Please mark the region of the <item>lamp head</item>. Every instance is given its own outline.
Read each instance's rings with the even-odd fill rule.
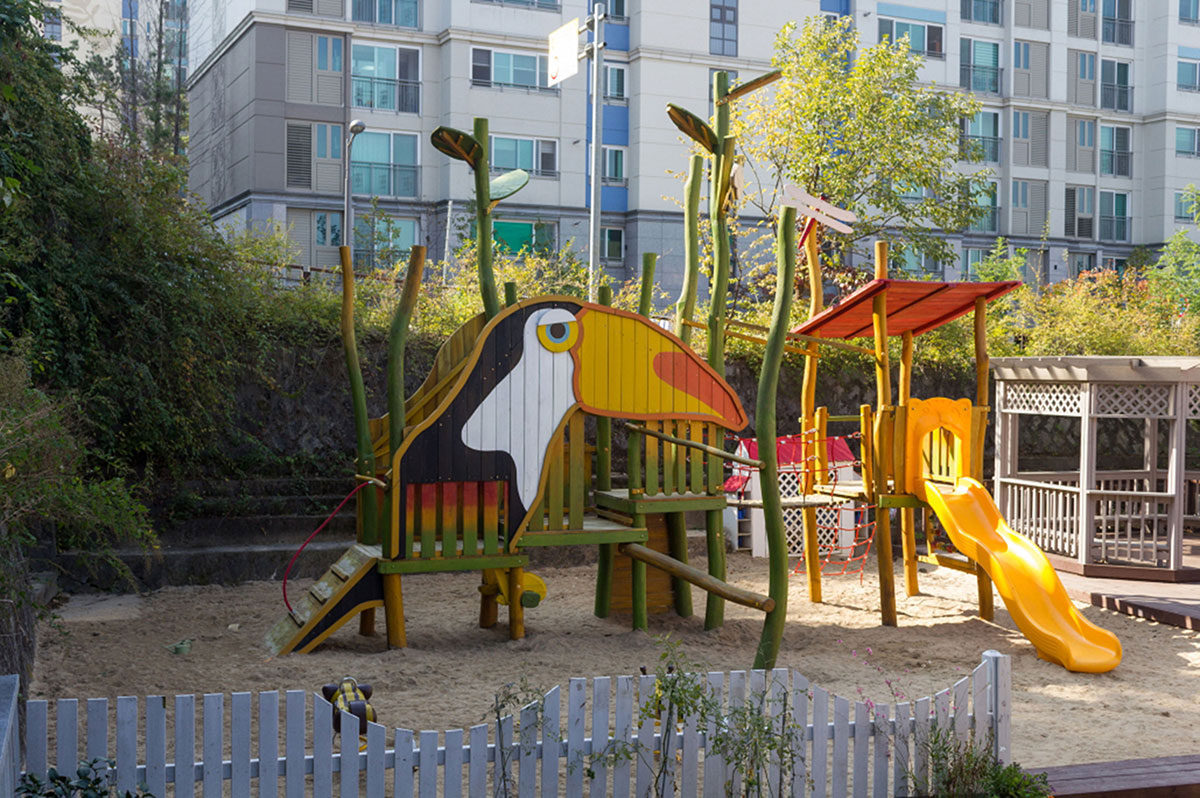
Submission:
[[[350,135],[357,135],[363,132],[366,128],[365,124],[362,120],[356,119],[350,123],[349,129]]]

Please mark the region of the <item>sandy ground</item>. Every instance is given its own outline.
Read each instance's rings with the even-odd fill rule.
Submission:
[[[635,673],[641,664],[654,668],[664,633],[680,643],[687,656],[711,669],[749,668],[761,630],[761,614],[730,604],[724,629],[705,633],[701,617],[652,616],[650,634],[630,632],[627,616],[601,620],[592,615],[594,566],[540,570],[551,591],[543,605],[527,612],[528,638],[509,642],[504,607],[495,629],[477,628],[477,574],[409,577],[405,583],[409,649],[387,651],[382,638],[360,638],[350,623],[313,654],[269,659],[262,642],[267,629],[284,612],[278,581],[235,587],[168,588],[146,596],[76,596],[61,607],[58,628],[41,627],[32,696],[47,698],[308,689],[350,674],[375,686],[374,704],[383,724],[419,729],[448,729],[481,722],[502,686],[523,676],[544,690],[571,677]],[[1026,767],[1193,753],[1200,749],[1200,634],[1088,607],[1083,614],[1121,637],[1125,660],[1115,671],[1102,675],[1073,674],[1037,658],[997,598],[996,624],[976,618],[974,577],[946,569],[927,568],[918,597],[899,597],[900,628],[880,627],[876,577],[826,577],[824,605],[810,604],[802,577],[792,577],[788,621],[778,665],[795,668],[820,685],[854,700],[863,695],[888,704],[929,694],[952,684],[978,664],[982,652],[992,648],[1013,656],[1013,754]],[[766,562],[740,554],[730,557],[731,582],[765,593]],[[189,654],[173,654],[167,647],[186,638],[195,639]],[[705,593],[695,590],[696,608],[702,614]],[[288,588],[296,595],[308,585],[299,581]]]

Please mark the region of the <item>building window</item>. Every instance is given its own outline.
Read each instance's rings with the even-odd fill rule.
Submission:
[[[964,248],[962,252],[961,265],[961,278],[969,280],[979,279],[980,275],[979,272],[980,265],[986,261],[988,254],[988,250],[980,248]]]
[[[1124,45],[1133,45],[1133,23],[1131,13],[1131,6],[1132,0],[1103,0],[1102,38],[1103,42]]]
[[[603,170],[602,174],[603,182],[610,183],[624,183],[626,178],[625,165],[625,158],[626,150],[622,147],[602,147]]]
[[[1120,275],[1124,273],[1127,263],[1127,259],[1114,257],[1103,257],[1102,264],[1103,269],[1107,271],[1113,271]]]
[[[476,85],[506,87],[515,87],[557,92],[557,88],[548,87],[548,56],[498,51],[482,48],[472,48],[472,83]]]
[[[1094,147],[1095,123],[1093,120],[1077,120],[1076,125],[1076,136],[1078,146],[1087,148]]]
[[[998,194],[997,185],[994,181],[988,181],[975,195],[974,202],[976,206],[984,209],[981,215],[969,225],[968,229],[973,232],[998,233],[999,208],[997,204],[997,198]]]
[[[999,43],[961,38],[960,86],[975,92],[994,94],[1001,94],[1001,71],[999,67]]]
[[[287,122],[285,136],[285,182],[287,187],[305,189],[322,192],[336,192],[340,190],[342,169],[341,162],[342,126],[337,124],[298,122]]]
[[[1080,52],[1078,67],[1079,73],[1078,77],[1082,80],[1095,80],[1095,54]]]
[[[931,58],[940,59],[944,58],[943,37],[943,28],[939,25],[927,24],[887,19],[879,19],[879,41],[900,42],[907,34],[909,41],[909,46],[912,51]]]
[[[1190,223],[1194,220],[1197,209],[1196,204],[1193,200],[1189,199],[1185,192],[1175,192],[1174,197],[1174,218],[1176,222],[1186,222]]]
[[[1014,110],[1013,115],[1013,138],[1027,141],[1030,137],[1029,126],[1029,112]]]
[[[1180,0],[1180,6],[1179,17],[1180,21],[1186,24],[1200,24],[1200,0]]]
[[[1030,42],[1014,42],[1014,61],[1013,65],[1014,69],[1030,69]]]
[[[1101,125],[1100,130],[1101,143],[1100,160],[1100,173],[1103,175],[1131,177],[1131,128]]]
[[[1130,83],[1130,64],[1126,62],[1120,62],[1101,59],[1101,108],[1124,111],[1132,111],[1132,87]]]
[[[895,257],[896,265],[902,273],[908,276],[920,278],[937,278],[941,276],[942,272],[940,264],[928,254],[916,251],[910,247],[897,247]]]
[[[1022,180],[1013,180],[1011,188],[1011,201],[1013,209],[1028,209],[1029,205],[1029,185],[1028,181]]]
[[[407,261],[411,249],[417,242],[418,221],[414,219],[373,214],[369,216],[359,215],[354,218],[354,265],[369,268],[391,268]]]
[[[351,49],[352,87],[353,106],[358,107],[410,113],[420,113],[419,50],[404,48],[397,49],[354,44]]]
[[[624,258],[624,228],[601,228],[601,260],[622,262]]]
[[[607,10],[606,14],[608,18],[614,21],[624,21],[627,19],[626,8],[626,0],[608,0],[607,5]]]
[[[497,220],[493,223],[493,237],[498,247],[514,252],[525,250],[541,253],[550,253],[556,249],[557,229],[553,223]]]
[[[354,144],[350,166],[351,186],[353,193],[366,195],[415,198],[419,195],[418,138],[415,134],[399,133],[365,132],[357,137]]]
[[[1001,25],[1001,5],[1000,0],[962,0],[960,17],[965,21]]]
[[[622,65],[605,65],[605,73],[604,96],[607,99],[624,99],[627,97],[626,90],[626,67]]]
[[[418,0],[352,0],[352,19],[355,21],[414,28],[418,27]]]
[[[314,216],[314,245],[319,246],[339,247],[342,243],[342,214],[338,212],[316,212]]]
[[[1096,0],[1078,0],[1079,11],[1083,13],[1095,13],[1096,9]]]
[[[1181,155],[1187,157],[1200,157],[1200,129],[1177,126],[1176,131],[1176,140],[1175,151],[1177,155]]]
[[[1076,277],[1083,273],[1091,271],[1095,268],[1095,253],[1071,253],[1069,267],[1071,276]]]
[[[492,136],[490,140],[491,163],[492,169],[503,170],[522,169],[532,174],[551,177],[557,176],[557,140]]]
[[[1094,222],[1094,204],[1095,190],[1091,187],[1068,186],[1066,190],[1064,235],[1086,239],[1092,239],[1095,233]]]
[[[61,2],[56,2],[52,0],[44,7],[43,24],[43,34],[46,39],[53,41],[62,41],[62,23]]]
[[[992,111],[981,111],[966,124],[966,142],[974,151],[968,151],[968,155],[976,155],[982,162],[999,163],[1000,159],[999,113]]]
[[[1100,239],[1104,241],[1125,242],[1130,240],[1130,229],[1131,225],[1129,195],[1123,192],[1100,191]]]
[[[1200,61],[1179,58],[1177,69],[1177,85],[1180,90],[1192,92],[1200,92]]]
[[[738,21],[738,0],[710,0],[710,55],[738,56],[737,42]]]

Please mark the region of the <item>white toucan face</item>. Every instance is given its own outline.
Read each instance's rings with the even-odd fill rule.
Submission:
[[[462,441],[467,447],[480,451],[507,451],[512,457],[516,467],[515,482],[518,493],[525,507],[531,507],[537,496],[546,451],[562,419],[576,403],[574,387],[575,361],[571,351],[580,338],[580,323],[576,315],[563,308],[548,308],[531,315],[525,322],[522,355],[514,367],[483,400],[462,427]]]

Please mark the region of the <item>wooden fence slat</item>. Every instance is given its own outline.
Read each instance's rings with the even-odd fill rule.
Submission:
[[[78,699],[59,699],[56,703],[56,733],[57,737],[56,754],[56,768],[61,772],[71,773],[77,765],[79,760],[78,750]]]
[[[307,727],[307,695],[305,691],[291,690],[286,692],[285,701],[285,798],[305,798],[306,788],[305,762]]]
[[[174,795],[178,798],[195,795],[195,697],[191,695],[177,695],[175,699],[174,722]]]
[[[792,720],[798,736],[798,744],[794,747],[792,763],[792,786],[791,793],[794,798],[800,798],[807,793],[808,771],[808,761],[807,752],[809,744],[807,735],[809,698],[807,679],[793,670],[792,675]]]
[[[339,723],[340,731],[339,735],[340,763],[339,794],[340,798],[357,798],[359,783],[359,746],[358,731],[360,727],[360,720],[349,711],[341,710]]]
[[[935,708],[936,728],[943,733],[950,731],[949,718],[950,711],[951,695],[950,689],[948,688],[940,691],[935,694],[934,702]]]
[[[888,774],[890,754],[889,745],[889,706],[885,704],[876,704],[874,708],[873,760],[873,785],[872,794],[873,798],[888,798]]]
[[[729,701],[728,708],[731,713],[744,706],[746,698],[746,687],[747,675],[745,671],[736,670],[729,673]],[[737,795],[741,793],[742,774],[736,762],[726,762],[723,781],[728,784],[732,794]]]
[[[369,722],[367,732],[366,783],[366,795],[370,798],[385,795],[386,773],[386,727],[381,724]]]
[[[687,717],[684,722],[681,767],[680,798],[698,798],[699,774],[699,750],[700,746],[698,717],[694,714]]]
[[[679,720],[678,707],[672,707],[661,720],[658,729],[659,772],[656,776],[657,783],[654,790],[654,794],[663,798],[675,798],[676,754],[678,747],[678,738]]]
[[[718,798],[725,795],[724,763],[721,754],[712,752],[712,747],[717,731],[716,720],[710,718],[706,726],[706,736],[707,746],[704,761],[704,773],[703,794],[705,798]],[[722,706],[725,674],[721,672],[709,672],[706,681],[706,697],[718,706]]]
[[[312,703],[313,754],[312,789],[313,798],[325,798],[332,795],[333,789],[332,775],[333,771],[333,707],[320,694],[313,694]]]
[[[250,692],[236,692],[231,694],[231,780],[230,791],[232,798],[249,798],[251,791],[251,720],[252,698]]]
[[[493,795],[510,795],[511,777],[512,716],[506,716],[500,719],[498,725],[494,764],[493,765]]]
[[[852,787],[854,798],[868,798],[868,789],[869,740],[872,729],[867,705],[863,701],[855,702]]]
[[[928,786],[929,744],[931,718],[930,699],[926,697],[916,700],[914,710],[915,726],[913,744],[913,771],[918,784],[923,789]]]
[[[983,656],[989,667],[990,698],[989,703],[994,717],[993,754],[1000,763],[1006,764],[1011,761],[1010,740],[1011,658],[993,650],[987,650]]]
[[[571,678],[568,683],[567,744],[566,779],[566,798],[582,798],[584,773],[586,766],[584,745],[586,730],[586,694],[587,680],[582,678]]]
[[[87,699],[86,757],[89,760],[109,758],[108,741],[108,699]],[[97,770],[106,771],[105,766],[100,766]]]
[[[443,798],[461,798],[462,794],[463,772],[463,743],[464,733],[462,729],[445,731],[444,761]],[[367,798],[375,798],[375,794],[368,792]]]
[[[846,795],[848,778],[849,712],[850,705],[848,700],[840,696],[834,695],[834,735],[832,773],[832,795],[837,798]]]
[[[787,739],[789,718],[786,710],[787,686],[787,669],[778,668],[771,670],[767,693],[767,712],[771,720],[771,728],[780,733],[782,738]],[[769,757],[767,773],[769,794],[779,796],[783,794],[783,783],[784,776],[782,758],[779,751],[772,751]]]
[[[203,773],[202,795],[206,798],[222,798],[223,788],[223,767],[224,694],[205,694],[203,701],[202,745]]]
[[[439,733],[432,730],[421,730],[419,734],[419,748],[417,774],[419,794],[420,798],[436,798],[438,777],[437,760]]]
[[[48,702],[44,700],[31,700],[26,702],[25,735],[25,771],[41,779],[45,778],[47,772]],[[74,774],[72,769],[68,774]]]
[[[488,726],[484,724],[478,724],[471,727],[469,734],[468,791],[471,796],[486,794],[487,784],[488,738]]]
[[[988,713],[988,676],[986,662],[975,667],[972,673],[972,730],[979,745],[987,744],[987,735],[990,727]]]
[[[656,679],[654,675],[645,674],[640,677],[638,687],[639,718],[641,722],[638,729],[636,750],[636,798],[649,798],[655,794],[654,775],[651,768],[654,759],[655,743],[655,715],[650,711],[652,697],[655,693]]]
[[[561,696],[559,686],[555,685],[545,696],[542,703],[542,750],[541,795],[546,796],[556,796],[558,792],[559,759],[561,758],[561,727],[560,723],[561,709]],[[604,697],[607,702],[607,692],[606,692]]]
[[[397,798],[414,798],[414,764],[413,731],[405,729],[395,729],[394,753],[395,752],[393,779],[393,795]]]
[[[258,751],[259,763],[258,792],[259,798],[278,798],[280,769],[279,764],[279,693],[275,691],[260,692],[258,698]]]
[[[592,716],[591,734],[592,744],[590,767],[593,775],[590,780],[589,791],[590,798],[607,798],[607,769],[605,758],[609,751],[609,711],[611,688],[611,679],[607,677],[596,677],[593,681]],[[557,757],[546,760],[543,764],[543,775],[552,761],[557,769]],[[557,708],[556,702],[553,727],[556,737],[558,733]],[[552,692],[557,702],[557,686]],[[543,795],[553,795],[543,789]]]
[[[811,770],[814,786],[814,797],[823,798],[827,795],[828,767],[829,694],[826,690],[817,686],[813,686],[813,709],[812,713],[813,743],[811,763]]]
[[[630,744],[633,713],[633,676],[618,676],[616,684],[614,715],[614,743],[618,754]],[[612,791],[613,798],[629,798],[630,782],[630,765],[628,757],[618,756],[611,769],[613,786]]]
[[[910,706],[908,702],[900,702],[895,709],[895,733],[893,739],[893,757],[894,761],[893,774],[893,795],[902,797],[909,796],[908,787],[912,760],[910,754]]]
[[[537,794],[536,784],[537,758],[538,704],[534,702],[521,709],[518,733],[519,745],[518,774],[518,797],[523,798],[534,798]]]
[[[147,696],[145,708],[146,770],[144,779],[148,792],[155,796],[166,796],[166,712],[165,697],[161,695]]]
[[[953,701],[952,705],[953,719],[953,724],[956,739],[963,743],[968,740],[970,730],[969,701],[969,679],[965,677],[954,684],[953,691]]]

